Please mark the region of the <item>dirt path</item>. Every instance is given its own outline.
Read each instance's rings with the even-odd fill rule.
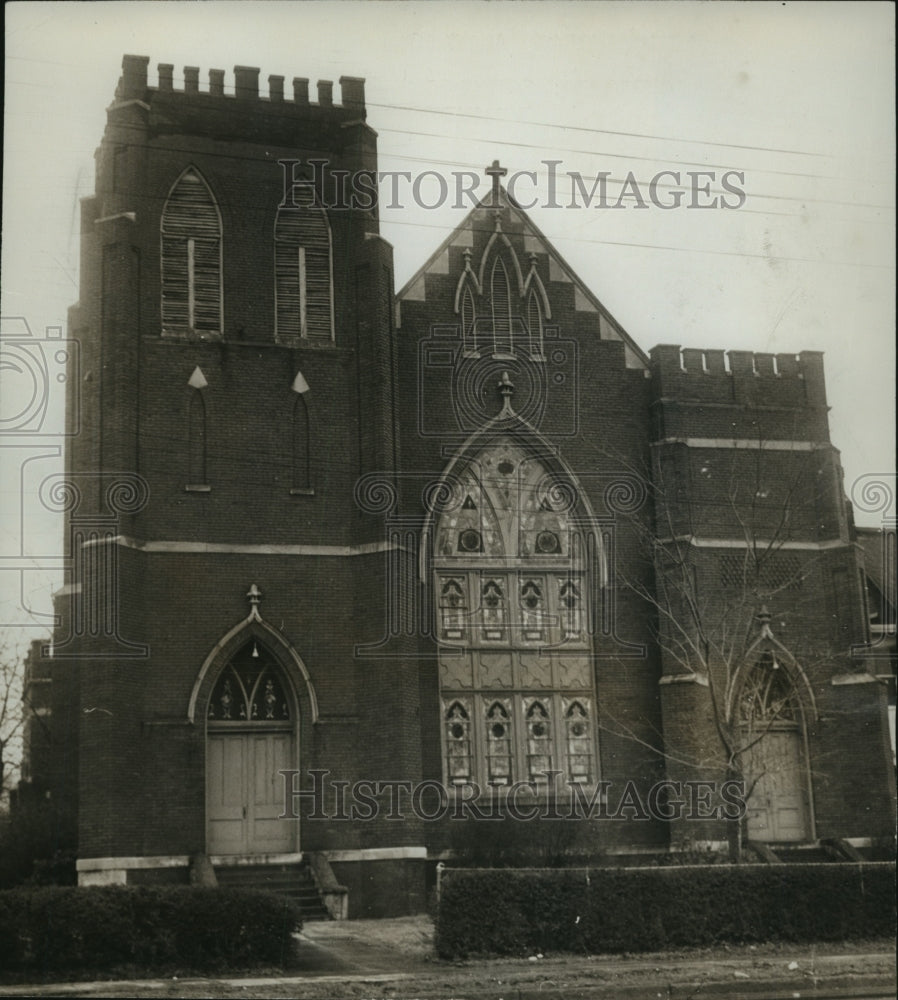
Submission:
[[[249,997],[308,1000],[450,1000],[545,1000],[552,997],[573,1000],[748,1000],[839,997],[845,1000],[895,996],[895,956],[889,942],[871,942],[856,948],[850,945],[801,946],[761,945],[630,956],[554,955],[448,963],[437,961],[432,954],[432,929],[426,918],[308,924],[300,937],[299,959],[287,975],[52,984],[0,988],[0,996],[52,997],[57,996],[196,998]]]

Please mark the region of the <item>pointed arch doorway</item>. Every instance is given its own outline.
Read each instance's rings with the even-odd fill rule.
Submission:
[[[260,641],[252,638],[226,662],[213,687],[206,710],[206,786],[207,854],[212,855],[255,855],[293,853],[298,850],[298,823],[278,818],[284,814],[284,783],[280,770],[297,770],[298,746],[297,735],[298,706],[290,684],[274,658]]]
[[[799,698],[789,675],[771,651],[765,651],[746,677],[739,702],[742,767],[748,792],[747,809],[747,833],[750,840],[777,843],[800,842],[810,839],[810,809],[802,711]]]

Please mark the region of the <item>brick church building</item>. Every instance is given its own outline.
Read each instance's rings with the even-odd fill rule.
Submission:
[[[454,826],[480,813],[523,813],[534,831],[549,812],[587,814],[589,854],[619,864],[725,845],[736,828],[744,841],[795,852],[827,841],[863,852],[891,833],[894,815],[885,692],[868,667],[862,560],[828,428],[822,357],[658,346],[646,354],[506,192],[494,165],[491,190],[399,293],[372,199],[333,204],[338,185],[377,169],[376,134],[367,124],[363,80],[318,83],[313,101],[306,80],[271,76],[263,96],[256,68],[236,67],[234,93],[224,94],[224,72],[185,68],[177,87],[168,64],[148,83],[148,58],[127,55],[97,155],[96,194],[82,203],[80,302],[70,310],[70,335],[81,345],[70,393],[67,469],[44,498],[65,512],[70,573],[56,600],[61,623],[46,655],[31,655],[27,681],[47,724],[31,730],[28,781],[55,802],[76,844],[81,884],[185,882],[204,854],[222,878],[310,870],[332,913],[357,917],[421,910],[437,862],[453,859]]]

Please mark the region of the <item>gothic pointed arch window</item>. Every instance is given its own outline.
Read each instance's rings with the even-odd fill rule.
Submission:
[[[596,698],[590,620],[591,602],[598,592],[585,541],[586,510],[578,510],[574,483],[561,481],[559,469],[550,472],[549,459],[520,438],[502,433],[474,452],[447,477],[447,498],[428,534],[432,542],[434,633],[441,647],[439,665],[442,711],[457,701],[478,705],[464,739],[469,740],[471,783],[495,789],[519,779],[535,784],[539,795],[574,794],[559,784],[550,786],[542,775],[554,768],[578,785],[598,781],[598,743],[595,712]],[[454,744],[443,724],[443,771],[448,788],[457,785]],[[458,544],[468,531],[472,533],[471,544]],[[595,531],[595,547],[605,543]]]
[[[501,255],[497,255],[493,263],[490,276],[490,295],[494,353],[500,356],[513,357],[513,316],[511,284],[506,266]]]
[[[742,687],[738,705],[739,723],[758,732],[778,723],[784,723],[790,726],[795,725],[800,721],[800,707],[795,689],[787,672],[779,662],[772,651],[765,651],[749,673]]]
[[[190,167],[181,174],[168,195],[161,218],[161,274],[162,296],[161,306],[163,334],[178,336],[219,337],[223,331],[221,250],[222,230],[219,208],[206,181],[195,167]]]
[[[334,340],[333,297],[332,235],[325,210],[317,203],[312,184],[294,186],[294,206],[278,208],[274,236],[276,339],[279,343],[294,345],[301,343],[326,344]]]

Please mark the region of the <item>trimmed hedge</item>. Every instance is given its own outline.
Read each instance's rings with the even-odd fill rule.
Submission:
[[[876,864],[837,864],[694,866],[674,868],[521,870],[446,869],[442,875],[436,925],[436,950],[441,958],[455,959],[477,954],[526,955],[541,952],[611,953],[649,951],[675,947],[774,940],[798,942],[854,939],[895,935],[895,863]]]
[[[291,899],[265,892],[222,888],[180,887],[111,887],[51,887],[0,891],[0,969],[38,971],[106,970],[122,966],[161,967],[175,966],[195,969],[245,967],[262,964],[280,964],[291,958],[294,942],[291,934],[302,926],[298,908]]]

